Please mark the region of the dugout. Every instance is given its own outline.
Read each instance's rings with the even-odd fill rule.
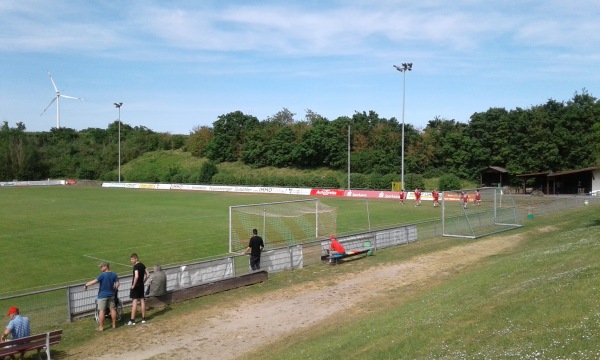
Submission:
[[[502,187],[507,185],[508,179],[508,171],[504,168],[497,166],[489,166],[479,172],[480,187]]]

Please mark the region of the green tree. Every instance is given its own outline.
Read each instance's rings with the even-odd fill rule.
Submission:
[[[213,123],[213,137],[209,142],[206,149],[206,156],[213,161],[221,162],[225,161],[234,162],[241,158],[242,149],[249,133],[259,124],[259,120],[252,116],[243,114],[240,110],[228,114],[219,116],[218,120]]]

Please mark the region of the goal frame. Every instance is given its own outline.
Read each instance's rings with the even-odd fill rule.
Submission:
[[[515,229],[524,226],[519,222],[520,218],[517,207],[511,195],[508,201],[508,213],[512,212],[511,218],[515,222],[504,222],[500,219],[499,210],[502,206],[504,188],[481,188],[489,191],[493,191],[493,197],[491,217],[492,217],[492,227],[497,229],[481,234],[476,234],[477,227],[473,225],[467,212],[466,208],[462,207],[462,200],[446,200],[450,197],[444,192],[441,193],[442,227],[442,237],[448,237],[474,239]],[[446,201],[453,205],[461,206],[463,219],[466,223],[466,228],[470,229],[470,235],[458,234],[454,234],[449,232],[446,222]],[[475,189],[465,189],[463,191],[469,192]],[[461,216],[460,214],[454,218],[461,221],[457,218]],[[458,193],[458,190],[451,193]],[[507,200],[505,200],[505,208]]]
[[[298,203],[302,202],[305,203],[314,202],[314,209],[313,211],[315,224],[314,233],[314,239],[318,239],[320,235],[319,232],[319,198],[310,198],[308,199],[303,199],[284,201],[266,203],[262,203],[230,206],[229,209],[229,253],[233,253],[233,243],[234,239],[233,234],[233,214],[235,209],[261,206],[264,207],[275,205]],[[259,228],[259,235],[262,237],[266,248],[270,234],[266,234],[265,230],[267,227],[267,213],[265,209],[263,209],[262,218],[262,232]]]

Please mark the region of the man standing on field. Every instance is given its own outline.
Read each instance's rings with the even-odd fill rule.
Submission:
[[[130,260],[133,265],[133,279],[131,288],[130,293],[130,297],[132,301],[131,320],[126,324],[130,326],[135,325],[135,319],[137,308],[138,299],[141,307],[142,324],[146,322],[145,313],[144,283],[149,279],[149,273],[144,264],[140,262],[136,253],[133,253],[130,258]]]
[[[264,243],[262,238],[257,235],[257,229],[252,229],[253,236],[250,238],[248,247],[244,251],[241,255],[244,255],[250,251],[250,265],[252,270],[255,271],[260,269],[260,263],[261,253],[264,248]]]

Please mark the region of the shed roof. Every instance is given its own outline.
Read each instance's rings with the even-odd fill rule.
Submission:
[[[553,177],[558,176],[571,174],[584,172],[593,171],[597,169],[600,169],[599,167],[588,167],[590,168],[585,168],[581,169],[564,171],[553,173],[548,175],[548,177]]]
[[[508,173],[508,169],[507,171],[505,168],[497,166],[488,166],[488,167],[481,170],[481,172],[493,172]]]

